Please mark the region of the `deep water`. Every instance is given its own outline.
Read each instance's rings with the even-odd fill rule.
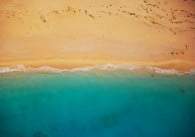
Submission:
[[[180,75],[152,74],[148,72],[144,73],[135,72],[111,71],[102,71],[97,72],[90,71],[86,72],[66,72],[54,74],[55,73],[21,72],[17,72],[0,74],[0,137],[195,137],[195,75],[188,75],[190,74]]]

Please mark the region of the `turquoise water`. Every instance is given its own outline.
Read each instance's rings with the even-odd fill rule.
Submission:
[[[48,73],[17,72],[0,74],[0,136],[3,137],[191,137],[195,136],[195,75],[164,75],[156,74],[153,76],[149,73],[124,72],[120,71],[103,72],[96,72],[90,71],[88,72],[66,72],[54,74]]]

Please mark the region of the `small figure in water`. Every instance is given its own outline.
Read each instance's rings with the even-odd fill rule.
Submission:
[[[181,89],[180,90],[181,93],[185,93],[185,91],[183,88]]]

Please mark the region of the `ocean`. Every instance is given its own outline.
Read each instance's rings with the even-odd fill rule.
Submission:
[[[0,137],[195,137],[195,75],[186,73],[182,74],[157,73],[153,71],[136,71],[120,69],[109,70],[105,69],[97,70],[92,70],[88,68],[87,71],[65,71],[57,73],[38,71],[13,71],[5,73],[0,73]]]

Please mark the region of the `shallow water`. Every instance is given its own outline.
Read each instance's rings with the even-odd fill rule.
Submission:
[[[155,74],[147,73],[114,71],[91,71],[87,72],[66,72],[54,74],[53,73],[25,72],[4,73],[0,74],[0,136],[3,137],[191,137],[195,136],[195,75],[173,75]]]

